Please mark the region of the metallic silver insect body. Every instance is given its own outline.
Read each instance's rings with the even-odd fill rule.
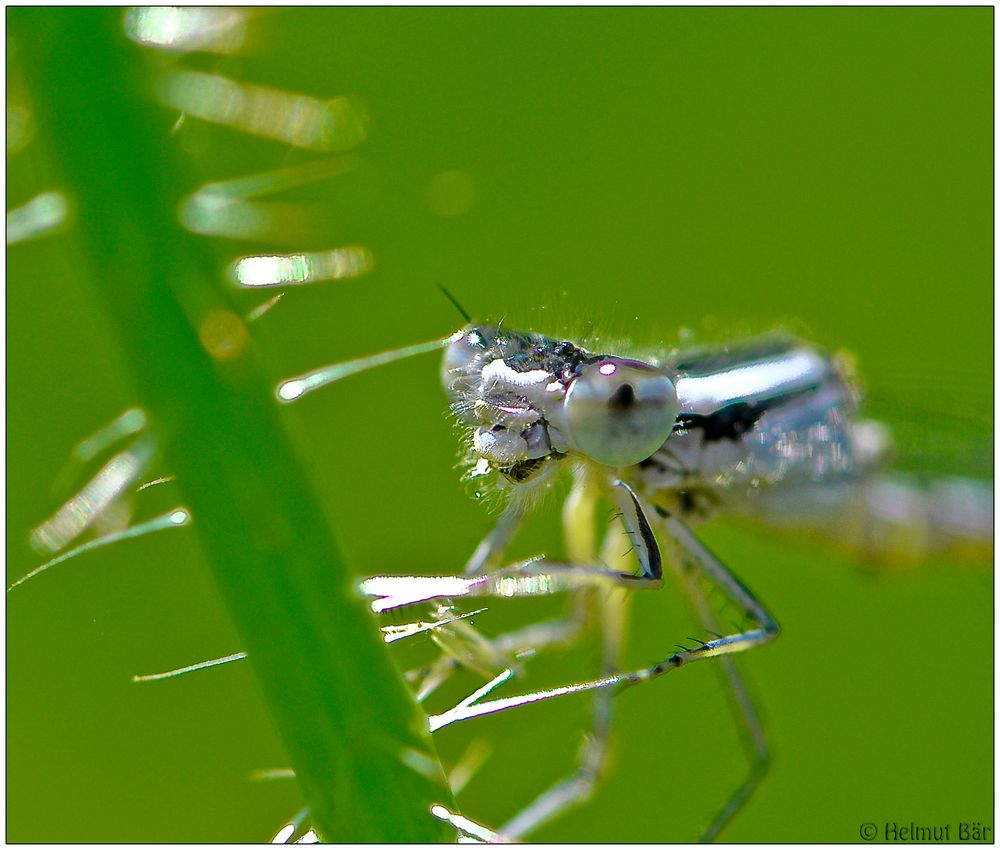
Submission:
[[[859,393],[847,361],[789,337],[773,336],[646,361],[590,352],[570,342],[488,326],[470,326],[447,341],[441,378],[458,420],[466,427],[470,476],[492,478],[510,495],[504,513],[467,562],[464,576],[378,576],[361,585],[377,613],[417,602],[450,601],[464,597],[516,597],[572,592],[578,601],[569,617],[486,639],[469,622],[452,617],[434,636],[445,652],[436,664],[415,674],[419,699],[429,696],[457,665],[495,678],[450,710],[431,717],[431,728],[583,690],[593,693],[593,727],[573,775],[547,791],[497,831],[496,840],[521,838],[589,795],[607,755],[614,690],[658,677],[697,660],[720,659],[751,760],[747,778],[708,825],[702,838],[715,837],[745,802],[764,774],[769,754],[761,725],[733,661],[732,654],[775,638],[779,626],[760,601],[698,539],[690,529],[720,513],[825,537],[873,559],[907,562],[949,549],[988,551],[992,544],[992,491],[987,485],[962,479],[946,479],[925,487],[883,469],[892,446],[886,428],[858,416]],[[619,658],[629,592],[662,587],[666,567],[684,590],[708,640],[670,653],[644,668],[622,672]],[[525,654],[572,641],[593,622],[601,628],[603,670],[596,680],[513,697],[484,699],[517,671]],[[563,510],[566,562],[537,558],[503,566],[504,552],[539,491],[562,469],[571,470],[575,482]],[[598,547],[596,507],[601,498],[614,504],[633,547],[623,556],[620,533],[609,533]],[[743,614],[743,623],[725,632],[708,601],[710,591],[718,591]]]
[[[792,337],[775,336],[679,354],[660,363],[593,354],[569,342],[486,327],[472,327],[447,346],[441,376],[457,416],[473,429],[472,442],[480,473],[494,472],[512,485],[531,484],[554,473],[563,461],[612,467],[652,504],[692,524],[725,512],[787,527],[799,521],[815,530],[823,518],[839,542],[878,557],[925,555],[950,546],[992,540],[992,497],[983,484],[954,478],[921,492],[904,477],[880,472],[893,450],[886,427],[857,416],[859,392],[848,364]],[[895,551],[891,525],[906,528],[919,538],[921,551]],[[844,519],[860,497],[868,516],[851,516],[853,527],[845,530]]]

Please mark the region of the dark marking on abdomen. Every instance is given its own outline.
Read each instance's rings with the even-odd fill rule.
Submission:
[[[689,432],[700,429],[706,442],[725,440],[739,441],[743,435],[752,430],[764,413],[771,409],[781,406],[814,389],[810,387],[794,392],[756,401],[740,401],[725,406],[709,414],[684,413],[678,416],[677,425]]]

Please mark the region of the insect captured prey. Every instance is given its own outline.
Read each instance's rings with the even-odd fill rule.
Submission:
[[[992,491],[987,485],[956,477],[923,484],[884,469],[892,444],[886,427],[858,416],[859,392],[848,361],[788,336],[774,335],[647,360],[590,352],[572,342],[475,324],[445,340],[441,378],[465,437],[468,478],[492,480],[508,498],[499,519],[471,556],[461,576],[376,576],[361,584],[376,613],[419,603],[438,604],[440,659],[411,676],[423,701],[459,666],[495,678],[453,708],[430,718],[432,731],[463,720],[581,691],[593,693],[592,727],[573,775],[552,787],[489,836],[496,841],[522,838],[590,795],[607,756],[614,693],[707,658],[720,663],[751,763],[745,779],[708,824],[702,838],[713,839],[739,810],[763,778],[769,755],[762,728],[732,655],[776,638],[779,624],[758,597],[701,543],[692,529],[718,515],[740,517],[775,528],[818,535],[869,559],[908,562],[945,550],[990,551],[992,530]],[[623,671],[620,659],[626,603],[632,591],[661,588],[666,571],[683,590],[707,639],[652,657],[647,667]],[[573,641],[591,626],[600,629],[602,668],[594,679],[518,696],[486,698],[518,671],[521,657]],[[528,597],[564,592],[576,599],[569,616],[487,638],[451,607],[463,597]],[[536,558],[505,564],[504,553],[537,496],[562,471],[574,481],[562,512],[565,559]],[[623,555],[620,528],[611,529],[599,545],[597,506],[602,500],[613,505],[632,547]],[[738,626],[720,624],[709,599],[719,593],[743,618]]]

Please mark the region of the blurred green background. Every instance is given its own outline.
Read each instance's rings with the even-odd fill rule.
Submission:
[[[372,128],[353,172],[288,197],[311,205],[324,226],[292,246],[217,241],[219,269],[240,254],[364,244],[375,253],[376,269],[362,280],[295,290],[252,328],[275,381],[322,364],[445,334],[462,322],[433,285],[442,281],[477,319],[505,318],[511,327],[629,338],[645,347],[673,343],[681,327],[710,339],[786,326],[829,347],[853,350],[872,393],[871,409],[898,431],[901,464],[916,470],[992,476],[992,9],[845,9],[297,10],[252,17],[248,50],[235,56],[172,59],[247,81],[323,97],[355,93],[371,113]],[[156,685],[136,686],[128,678],[241,649],[192,534],[181,530],[90,554],[7,597],[7,839],[11,841],[257,841],[268,837],[300,806],[293,782],[248,782],[251,770],[286,765],[248,666],[238,664]],[[772,774],[723,837],[733,841],[857,841],[859,824],[993,822],[993,586],[988,567],[940,560],[906,573],[875,572],[847,558],[721,522],[703,530],[704,540],[764,599],[785,629],[779,642],[740,659],[762,707],[776,756]],[[454,438],[431,356],[358,376],[292,405],[286,418],[357,573],[456,570],[489,527],[492,517],[459,483]],[[26,533],[59,505],[51,487],[73,444],[134,401],[128,366],[103,312],[99,280],[86,279],[73,230],[15,246],[8,250],[8,581],[38,565]],[[691,841],[738,783],[745,762],[712,665],[700,665],[625,695],[619,702],[614,765],[592,801],[537,834],[551,841]],[[477,737],[494,752],[460,798],[465,814],[496,826],[569,769],[586,721],[587,700],[577,697],[471,722],[437,734],[447,764]],[[296,162],[283,146],[189,120],[176,137],[198,180],[220,180]],[[635,601],[629,655],[632,662],[656,660],[691,631],[670,589]],[[8,209],[61,184],[40,125],[30,144],[8,156]],[[536,514],[511,554],[559,553],[558,500],[550,498]],[[507,606],[496,601],[476,622],[489,633],[553,612],[562,603],[548,600]],[[555,684],[585,673],[586,653],[541,661],[530,685]],[[455,170],[472,190],[457,208],[442,210],[435,186]],[[8,92],[45,100],[19,72],[15,42]],[[422,648],[406,646],[395,654],[404,667]],[[179,494],[149,492],[167,508]]]

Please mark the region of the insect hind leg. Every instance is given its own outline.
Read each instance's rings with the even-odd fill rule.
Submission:
[[[728,691],[733,711],[740,729],[742,741],[749,759],[749,768],[741,783],[731,794],[702,833],[699,842],[712,842],[739,812],[763,781],[771,764],[770,749],[756,707],[732,655],[726,655],[719,659],[721,676]],[[718,635],[719,625],[698,575],[682,566],[682,562],[671,558],[670,566],[678,582],[685,591],[694,612],[702,628],[709,633]]]

